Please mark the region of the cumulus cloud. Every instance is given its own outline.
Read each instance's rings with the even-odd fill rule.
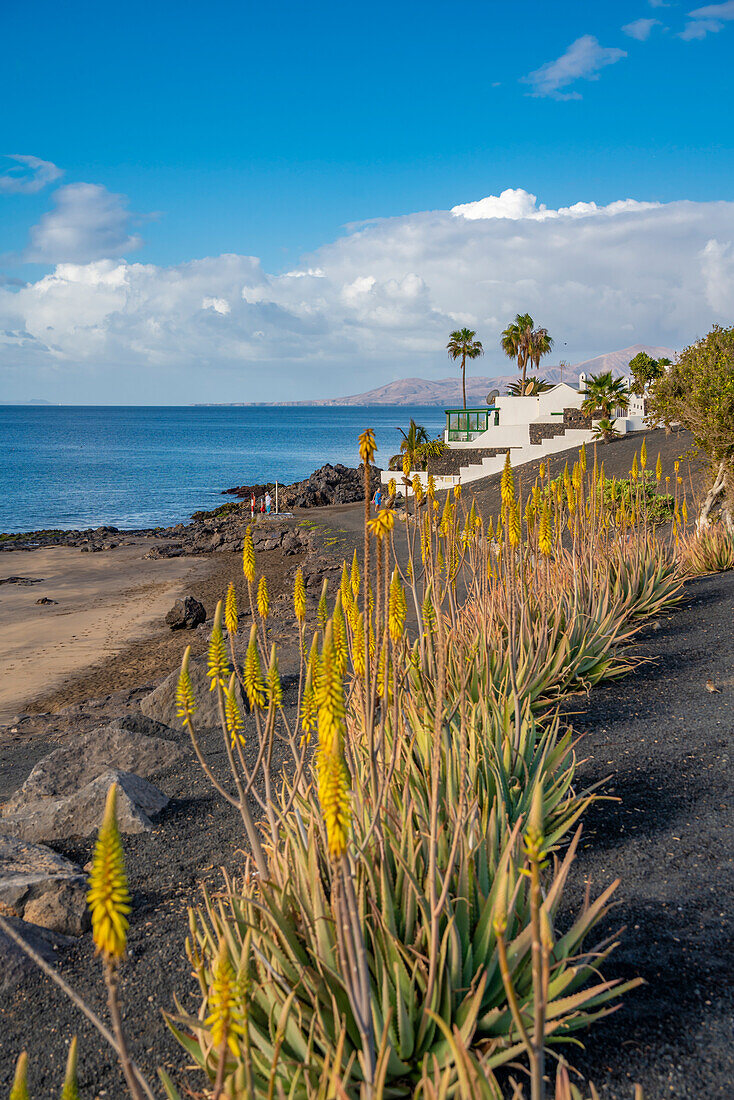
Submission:
[[[601,69],[626,57],[627,53],[623,49],[602,47],[595,36],[585,35],[574,41],[560,57],[544,65],[522,78],[523,82],[531,85],[533,90],[531,94],[538,97],[548,96],[559,99],[578,99],[582,96],[577,91],[567,92],[562,90],[581,79],[597,81]]]
[[[682,40],[699,40],[705,38],[710,33],[717,33],[722,30],[726,22],[734,20],[734,0],[726,0],[726,2],[704,6],[693,10],[688,13],[689,22],[679,36]]]
[[[9,154],[3,159],[15,161],[15,165],[8,168],[0,174],[0,193],[32,194],[39,191],[62,176],[64,172],[50,161],[46,161],[31,155]]]
[[[231,307],[228,301],[224,298],[208,297],[204,297],[202,304],[202,309],[210,309],[221,315],[225,316],[231,312]]]
[[[594,202],[578,202],[568,207],[550,209],[544,204],[538,204],[537,196],[522,189],[507,189],[498,196],[489,196],[477,201],[455,206],[450,212],[455,216],[461,216],[470,220],[494,218],[517,220],[528,219],[539,220],[588,217],[598,215],[613,215],[633,210],[636,211],[655,208],[660,203],[642,202],[633,199],[617,200],[604,206],[599,206]]]
[[[39,223],[31,229],[29,244],[24,258],[30,262],[50,263],[69,262],[88,262],[121,255],[139,248],[143,242],[139,236],[130,232],[131,217],[125,196],[109,192],[100,185],[85,183],[74,183],[59,188],[53,195],[55,208],[43,215]]]
[[[415,213],[358,226],[305,258],[295,271],[279,275],[265,271],[256,257],[224,255],[166,267],[107,258],[89,263],[62,263],[41,279],[18,288],[0,287],[0,332],[4,332],[4,363],[19,370],[52,366],[56,371],[103,370],[128,385],[128,397],[170,399],[171,389],[154,391],[156,379],[175,378],[175,392],[189,400],[242,400],[242,388],[220,388],[233,370],[250,400],[292,399],[357,392],[402,373],[443,376],[447,332],[461,324],[476,329],[487,350],[483,373],[506,370],[497,339],[508,318],[526,309],[551,331],[568,358],[579,359],[637,342],[680,347],[706,331],[713,321],[730,322],[734,288],[734,202],[663,204],[624,199],[601,206],[589,201],[551,209],[521,188],[442,211]],[[278,393],[271,392],[277,369]]]
[[[622,27],[622,31],[627,35],[639,41],[645,41],[649,38],[652,31],[655,26],[662,25],[659,19],[651,18],[640,18]]]

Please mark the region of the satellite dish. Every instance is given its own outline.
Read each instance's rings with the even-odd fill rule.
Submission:
[[[493,389],[487,396],[486,401],[487,405],[493,405],[495,401],[499,396],[499,389]]]

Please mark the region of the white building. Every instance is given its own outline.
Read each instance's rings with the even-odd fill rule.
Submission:
[[[452,452],[460,452],[453,464],[457,470],[433,476],[438,489],[449,488],[458,483],[465,484],[501,471],[504,466],[508,450],[512,467],[562,451],[576,449],[594,439],[593,425],[580,411],[585,398],[586,377],[581,373],[578,389],[566,383],[561,383],[536,396],[495,396],[486,406],[447,409],[444,439]],[[622,434],[643,429],[646,425],[644,418],[644,399],[631,395],[628,411],[617,409],[615,427]],[[382,481],[387,484],[395,472],[383,471]],[[427,485],[428,473],[419,472],[423,485]],[[466,450],[466,465],[461,464],[460,454]],[[624,379],[628,387],[631,380]]]

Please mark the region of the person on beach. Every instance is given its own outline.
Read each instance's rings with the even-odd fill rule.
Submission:
[[[268,491],[266,491],[264,500],[265,502],[265,510],[268,516],[271,512],[272,499]]]
[[[381,489],[379,485],[375,492],[372,502],[374,506],[376,511],[379,511],[381,504],[382,496]]]
[[[265,504],[265,498],[263,497],[261,498],[260,499],[260,512],[261,514],[265,514],[266,507]]]
[[[254,517],[256,506],[256,498],[254,492],[251,492],[250,504],[251,518],[254,519]]]

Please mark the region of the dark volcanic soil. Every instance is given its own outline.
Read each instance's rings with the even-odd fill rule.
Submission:
[[[587,758],[579,777],[591,783],[611,775],[607,790],[621,800],[617,803],[599,802],[586,813],[581,848],[572,883],[579,898],[585,881],[590,881],[595,895],[616,878],[622,879],[608,931],[626,924],[620,946],[602,968],[606,978],[642,976],[647,984],[627,995],[622,1010],[595,1025],[585,1038],[586,1051],[571,1060],[595,1084],[604,1098],[631,1099],[633,1081],[643,1084],[645,1098],[731,1098],[734,1094],[734,1000],[732,938],[734,896],[732,754],[734,734],[734,572],[690,581],[686,586],[687,605],[642,634],[640,652],[656,658],[617,684],[596,688],[574,727],[589,732],[579,751]],[[705,684],[711,676],[721,693],[708,693]]]

